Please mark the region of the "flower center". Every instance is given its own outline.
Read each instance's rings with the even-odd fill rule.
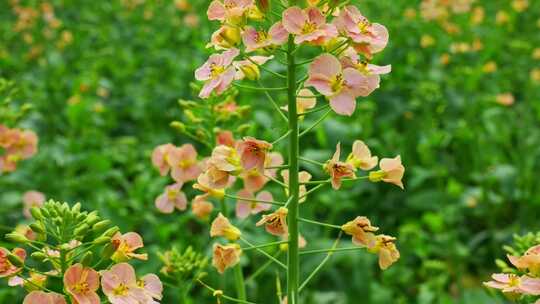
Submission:
[[[257,43],[261,43],[265,41],[269,38],[269,36],[266,32],[262,31],[258,33],[256,40]]]
[[[222,74],[225,70],[226,69],[222,66],[214,64],[213,63],[210,67],[211,71],[211,75],[213,78],[217,77]]]
[[[179,191],[175,189],[169,189],[167,192],[167,196],[169,200],[175,200],[178,195]]]
[[[123,296],[127,294],[129,290],[129,289],[125,284],[121,283],[113,291],[114,295],[121,296]]]
[[[73,290],[78,293],[85,293],[89,292],[89,287],[87,283],[85,282],[79,282],[74,286]]]
[[[341,74],[337,74],[333,80],[332,78],[331,84],[331,88],[333,92],[339,92],[342,90],[344,83],[343,75]]]
[[[309,21],[305,23],[302,29],[302,34],[308,34],[313,32],[317,29],[317,25],[314,23]]]
[[[364,34],[369,32],[369,28],[371,25],[371,24],[366,18],[362,18],[357,25],[359,30]]]
[[[520,285],[520,278],[518,276],[511,274],[509,276],[509,280],[508,285],[512,287],[515,287]]]

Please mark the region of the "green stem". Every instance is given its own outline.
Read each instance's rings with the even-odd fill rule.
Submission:
[[[238,200],[242,200],[252,202],[256,202],[270,204],[279,206],[283,206],[285,204],[281,202],[263,200],[255,199],[256,198],[241,197],[232,195],[224,194],[225,197]],[[225,215],[226,211],[224,209],[222,213]],[[226,208],[223,206],[222,204],[222,208]]]
[[[333,253],[333,251],[328,251],[327,255],[326,256],[323,260],[314,270],[306,279],[301,285],[299,289],[300,290],[302,290],[309,282],[323,267],[328,261]],[[337,238],[332,247],[332,249],[335,249],[339,243],[342,233],[343,232],[340,232]]]
[[[241,88],[246,89],[257,91],[278,91],[285,90],[288,88],[286,87],[257,87],[242,85],[234,83],[234,86]]]
[[[303,116],[314,113],[327,109],[328,109],[329,105],[330,104],[326,104],[326,105],[318,107],[312,110],[308,111],[298,114],[299,116]]]
[[[305,162],[310,163],[316,165],[323,166],[326,164],[317,161],[302,157],[299,157],[298,159]]]
[[[257,268],[257,271],[250,275],[245,281],[248,282],[254,281],[255,277],[256,278],[274,262],[271,260],[269,260],[266,262],[261,266]],[[282,251],[280,250],[276,251],[278,252],[272,256],[276,259],[278,259],[282,253]]]
[[[235,274],[235,281],[238,299],[243,301],[247,300],[245,284],[244,281],[244,277],[242,267],[239,262],[239,264],[235,266],[234,270]]]
[[[243,251],[260,248],[270,247],[273,246],[289,242],[287,241],[275,241],[277,242],[272,242],[259,245],[252,246],[248,247],[242,248]]]
[[[233,302],[239,303],[250,304],[256,304],[256,303],[231,297],[224,294],[220,297],[222,298]],[[197,283],[198,282],[213,293],[214,292],[217,290],[213,288],[202,281],[203,280],[197,279]]]
[[[317,225],[323,226],[331,228],[340,229],[341,231],[341,226],[325,223],[313,220],[311,220],[303,218],[298,218],[298,220],[304,222]]]
[[[271,103],[275,109],[279,114],[282,119],[286,122],[288,122],[288,119],[286,115],[285,115],[280,107],[269,92],[265,90],[264,93],[267,98]],[[263,87],[262,83],[258,79],[258,84],[261,88]]]
[[[351,251],[355,251],[363,249],[365,249],[366,248],[358,247],[344,247],[342,248],[334,248],[322,249],[312,250],[300,251],[300,255],[308,254],[323,253],[334,252]]]
[[[282,140],[288,137],[291,131],[290,130],[288,131],[277,139],[272,142],[271,144],[274,145],[281,141]]]
[[[241,240],[251,247],[254,247],[255,251],[256,250],[267,257],[267,258],[271,260],[283,268],[287,270],[288,267],[284,264],[265,251],[259,248],[256,248],[256,246],[244,238],[242,237],[240,237]]]
[[[261,69],[272,74],[272,75],[276,76],[280,78],[286,78],[286,76],[273,71],[259,64],[250,58],[250,56],[244,55],[244,59],[245,58],[253,64],[260,68]]]
[[[287,55],[288,99],[289,125],[290,134],[289,141],[289,195],[291,199],[288,205],[288,211],[289,239],[287,265],[287,294],[289,303],[294,304],[299,304],[299,299],[298,295],[300,266],[299,255],[298,219],[299,213],[299,139],[298,116],[296,100],[296,68],[294,52],[296,51],[293,36],[290,35],[288,41]],[[298,1],[290,0],[288,5],[293,6]]]
[[[313,129],[326,119],[328,115],[332,112],[332,109],[328,109],[320,118],[309,127],[300,133],[300,137],[304,135]]]

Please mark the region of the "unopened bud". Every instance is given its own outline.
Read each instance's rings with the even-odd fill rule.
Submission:
[[[29,241],[24,235],[17,233],[9,233],[5,235],[5,237],[6,239],[12,242],[21,243],[26,243]]]
[[[178,102],[181,107],[188,108],[196,107],[197,105],[198,104],[193,101],[192,101],[180,99]]]
[[[35,222],[29,225],[29,226],[33,232],[40,233],[40,234],[45,233],[45,230],[41,222]]]
[[[92,226],[92,230],[95,232],[99,231],[105,228],[110,225],[111,221],[109,220],[103,220],[97,223]]]
[[[71,210],[72,212],[76,213],[80,212],[81,207],[81,203],[79,202],[77,203],[73,206]]]
[[[170,126],[180,132],[184,132],[186,129],[186,125],[178,121],[174,121],[170,123]]]
[[[103,236],[111,237],[115,235],[119,230],[119,227],[115,226],[116,227],[112,227],[105,231],[102,235]]]
[[[257,65],[253,64],[248,64],[240,66],[240,69],[248,80],[256,80],[260,78],[260,71]]]
[[[377,171],[374,171],[370,172],[368,177],[371,182],[378,182],[382,181],[385,176],[386,176],[386,172],[381,170]]]
[[[74,235],[77,236],[83,236],[88,232],[89,226],[89,225],[85,223],[78,227],[74,230]]]
[[[110,242],[111,238],[112,237],[105,236],[101,236],[97,238],[92,242],[97,245],[103,244],[107,244],[106,243]]]
[[[83,256],[80,261],[82,265],[86,266],[90,266],[92,264],[93,258],[93,254],[90,250],[83,255]]]
[[[43,215],[39,208],[35,207],[31,207],[33,208],[30,208],[30,212],[32,216],[35,220],[39,220],[43,219]]]
[[[184,115],[191,121],[195,123],[198,123],[203,121],[202,119],[196,116],[193,112],[194,111],[188,110],[184,110]]]
[[[18,256],[14,254],[10,253],[9,253],[7,257],[9,262],[16,267],[23,267],[24,265],[24,263],[22,259]]]
[[[31,255],[32,258],[38,261],[43,261],[49,257],[44,253],[39,251],[35,251],[37,252],[33,252]]]

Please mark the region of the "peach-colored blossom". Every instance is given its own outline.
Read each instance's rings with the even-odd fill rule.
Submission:
[[[180,182],[184,182],[188,181],[195,180],[201,172],[201,169],[197,160],[197,152],[194,146],[190,144],[185,144],[181,146],[173,148],[170,152],[168,157],[171,168],[171,176],[175,181]]]
[[[21,271],[21,268],[13,265],[8,259],[9,252],[6,248],[0,247],[0,278],[9,277],[14,275]],[[18,257],[23,261],[25,260],[26,256],[26,251],[21,248],[15,248],[10,252],[14,255]]]
[[[509,260],[513,265],[519,269],[528,269],[530,273],[534,276],[540,275],[540,245],[536,245],[528,249],[523,256],[515,256],[509,255],[507,256]]]
[[[223,93],[232,83],[236,74],[234,66],[232,64],[233,60],[239,55],[239,50],[235,48],[232,48],[220,54],[215,54],[211,55],[206,63],[195,71],[195,78],[200,81],[206,81],[199,95],[202,98],[208,98],[214,90],[219,95]]]
[[[328,160],[324,166],[325,171],[330,175],[332,187],[335,189],[339,189],[341,186],[341,182],[342,178],[355,178],[354,167],[349,163],[344,162],[340,161],[340,143],[338,143],[336,147],[336,151],[333,156],[332,159]]]
[[[499,104],[505,106],[510,106],[514,104],[515,100],[513,94],[509,93],[503,93],[505,94],[500,94],[496,96],[496,100],[495,101]]]
[[[218,20],[222,22],[226,22],[235,25],[240,23],[244,15],[253,5],[253,0],[215,0],[211,2],[211,3],[207,11],[207,13],[209,20]]]
[[[316,106],[317,99],[311,90],[306,88],[302,88],[298,93],[298,97],[296,98],[297,112],[298,114],[302,114]],[[288,106],[286,105],[280,108],[284,109],[282,110],[288,111]],[[300,119],[303,119],[304,116],[300,116]]]
[[[40,208],[39,207],[43,206],[44,203],[46,199],[44,194],[38,191],[32,190],[28,191],[23,194],[23,205],[24,203],[23,213],[26,218],[31,218],[30,209],[34,207]]]
[[[356,106],[356,98],[360,96],[367,96],[378,87],[378,79],[369,75],[364,75],[356,69],[350,67],[343,69],[339,60],[330,54],[323,54],[316,58],[309,67],[308,75],[309,77],[306,82],[306,86],[311,86],[329,99],[330,105],[335,112],[341,115],[352,115]]]
[[[33,291],[26,295],[26,296],[23,301],[23,304],[67,304],[65,298],[61,295],[57,293],[51,292],[52,293],[48,293],[41,291]]]
[[[284,207],[280,207],[280,208],[271,214],[263,215],[261,220],[256,223],[256,226],[260,226],[265,225],[265,230],[269,233],[276,236],[287,236],[288,232],[287,219],[288,209]]]
[[[237,244],[222,245],[217,243],[213,244],[213,256],[212,265],[217,269],[220,274],[224,273],[226,269],[234,266],[240,261],[240,257],[242,253],[241,247]]]
[[[282,155],[278,152],[270,152],[267,156],[265,162],[265,168],[264,172],[260,172],[257,168],[255,168],[248,170],[244,170],[240,175],[243,181],[245,189],[253,193],[257,192],[262,189],[271,178],[275,178],[277,169],[271,167],[279,166],[283,164],[283,159]]]
[[[170,154],[175,148],[175,146],[169,143],[168,144],[164,144],[156,147],[153,151],[152,156],[152,162],[154,166],[160,171],[161,176],[165,176],[169,171],[171,167],[169,158]]]
[[[341,227],[344,232],[352,236],[352,240],[355,245],[371,248],[375,246],[375,237],[374,232],[378,231],[379,227],[372,226],[370,221],[367,217],[359,216],[353,220],[348,222]]]
[[[86,267],[79,263],[80,264],[75,264],[69,267],[66,271],[63,279],[64,287],[68,293],[72,296],[76,303],[83,304],[100,304],[100,298],[96,292],[99,287],[99,273],[92,268]]]
[[[163,213],[172,213],[175,208],[182,211],[186,209],[187,205],[187,199],[185,194],[181,191],[183,184],[179,182],[166,187],[164,192],[155,199],[155,205],[158,210]]]
[[[353,68],[358,71],[368,79],[366,82],[371,84],[375,90],[376,89],[379,88],[380,80],[380,75],[387,74],[391,72],[391,65],[380,66],[372,64],[364,60],[360,60],[360,57],[353,48],[349,48],[344,51],[344,55],[339,58],[343,68]]]
[[[334,19],[334,24],[340,33],[352,39],[356,50],[364,54],[368,58],[372,56],[372,54],[382,51],[387,45],[389,36],[388,31],[384,26],[378,23],[370,23],[360,12],[357,7],[353,5],[345,6],[340,12],[340,15]]]
[[[370,172],[369,177],[370,181],[377,182],[382,181],[393,184],[403,189],[404,187],[402,180],[405,170],[405,169],[401,162],[401,158],[399,155],[394,158],[384,158],[380,160],[379,166],[381,170],[373,172]]]
[[[289,33],[295,35],[294,41],[297,45],[306,42],[314,44],[321,44],[324,40],[336,37],[338,33],[335,26],[331,24],[327,24],[324,16],[318,8],[314,7],[310,7],[303,10],[296,6],[286,9],[283,13],[283,26]]]
[[[148,260],[148,254],[139,254],[134,252],[138,249],[144,247],[144,244],[141,236],[137,233],[133,232],[129,232],[122,235],[120,232],[117,232],[111,240],[113,246],[115,251],[111,257],[112,260],[116,262],[122,262],[127,261],[133,258],[141,260]]]
[[[202,174],[198,177],[197,181],[198,182],[193,185],[193,188],[201,191],[207,194],[212,197],[214,197],[220,199],[224,197],[224,192],[223,187],[219,188],[216,188],[214,183],[208,172]],[[227,174],[226,175],[227,181],[234,180],[234,178],[233,178]],[[225,185],[229,184],[226,181]]]
[[[208,43],[206,47],[213,47],[217,50],[222,50],[231,48],[237,46],[241,40],[241,36],[240,31],[236,26],[223,25],[216,31],[211,35],[210,43]]]
[[[302,203],[306,201],[307,197],[306,198],[307,189],[305,183],[309,182],[311,180],[312,176],[309,172],[305,171],[300,171],[298,175],[298,179],[300,184],[299,187],[299,202]],[[286,169],[281,171],[281,175],[285,184],[289,184],[289,170]],[[288,197],[289,194],[289,190],[285,187],[285,192]]]
[[[484,283],[484,285],[491,288],[498,289],[505,293],[523,294],[532,295],[540,295],[540,279],[536,278],[532,278],[528,276],[520,276],[513,274],[508,274],[498,273],[492,275],[492,280]]]
[[[255,168],[260,172],[264,172],[264,169],[269,150],[272,148],[272,144],[262,140],[258,140],[254,138],[250,137],[244,137],[242,141],[238,145],[238,153],[240,157],[241,164],[244,170],[249,170]]]
[[[235,80],[241,80],[245,78],[252,80],[256,80],[260,78],[260,71],[259,66],[261,66],[273,58],[273,56],[250,56],[249,59],[238,61],[232,62],[236,69]]]
[[[256,200],[269,201],[273,201],[273,197],[271,193],[266,191],[259,192],[254,198],[253,192],[243,189],[237,193],[237,196],[243,198],[237,200],[236,209],[236,216],[239,218],[245,218],[253,214],[257,214],[261,212],[266,211],[271,209],[271,205],[266,203],[254,201]]]
[[[152,304],[158,303],[149,299],[161,300],[162,299],[163,285],[161,281],[157,275],[153,274],[146,274],[141,278],[137,281],[137,285],[142,288],[148,297],[149,298],[148,303]]]
[[[288,33],[283,26],[282,22],[277,22],[267,31],[258,31],[254,28],[250,26],[246,26],[242,35],[243,42],[246,47],[246,52],[251,52],[260,49],[268,48],[282,45],[286,42],[288,37]]]
[[[192,207],[192,212],[197,218],[206,220],[214,209],[214,205],[209,201],[207,200],[208,194],[203,194],[205,195],[197,195],[193,200],[191,205]]]
[[[352,153],[347,157],[347,162],[354,166],[353,167],[362,169],[367,171],[373,169],[377,165],[378,161],[378,156],[372,156],[370,151],[368,147],[364,142],[360,140],[356,140],[353,144]]]
[[[102,272],[101,285],[104,293],[112,304],[143,303],[153,303],[151,296],[138,284],[135,272],[132,266],[126,263],[119,263],[111,267],[110,270],[106,270]]]
[[[375,238],[375,243],[374,247],[369,248],[370,251],[378,254],[379,258],[378,262],[381,269],[384,270],[388,268],[400,258],[400,254],[395,244],[395,238],[390,236],[384,235],[376,235]]]
[[[224,171],[230,173],[234,175],[238,174],[242,169],[241,164],[241,160],[239,154],[235,148],[225,145],[221,145],[214,148],[211,156],[207,163],[208,167],[215,166],[217,170]]]
[[[211,225],[210,234],[211,237],[217,237],[219,236],[224,237],[230,241],[235,241],[239,239],[241,235],[241,231],[237,227],[233,226],[227,218],[220,212],[217,217],[213,221]]]

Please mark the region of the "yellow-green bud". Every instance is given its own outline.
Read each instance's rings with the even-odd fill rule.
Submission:
[[[49,257],[44,253],[39,251],[35,251],[37,252],[33,252],[31,255],[32,258],[38,261],[43,261]]]
[[[30,208],[30,212],[32,216],[35,220],[39,220],[43,219],[43,215],[39,208],[35,207],[31,207],[33,208]]]
[[[23,235],[19,233],[9,233],[5,235],[5,237],[6,239],[12,242],[21,243],[27,243],[29,240]]]
[[[196,103],[192,101],[180,99],[181,100],[178,100],[179,105],[182,107],[189,108],[197,106],[197,103]]]
[[[103,244],[107,244],[106,243],[110,242],[111,238],[112,237],[105,236],[101,236],[97,238],[92,242],[97,245]]]
[[[79,213],[81,208],[81,203],[79,202],[77,203],[72,207],[71,211],[75,213]]]
[[[385,176],[386,176],[386,172],[380,170],[378,171],[373,171],[369,173],[369,177],[368,177],[371,182],[378,182],[382,181]]]
[[[109,220],[103,220],[97,223],[92,226],[92,230],[95,232],[103,229],[110,225],[111,221]]]
[[[103,236],[111,237],[115,235],[119,230],[119,227],[115,226],[113,227],[112,227],[105,231],[102,235]]]
[[[74,235],[77,236],[83,236],[88,232],[89,226],[89,225],[85,223],[75,229],[74,231]]]
[[[93,253],[91,251],[87,251],[83,256],[80,261],[84,266],[88,266],[92,264],[93,258]]]
[[[37,233],[45,233],[45,230],[41,222],[35,222],[31,224],[28,226],[32,229],[31,230]]]
[[[180,132],[184,132],[186,129],[186,125],[178,121],[174,121],[170,123],[170,126]]]

